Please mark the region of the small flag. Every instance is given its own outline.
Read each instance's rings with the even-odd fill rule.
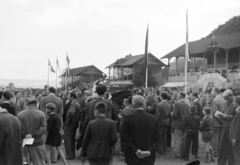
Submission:
[[[185,56],[187,59],[187,61],[191,61],[189,57],[189,51],[188,38],[188,11],[187,9],[186,16],[186,41],[185,52]]]
[[[56,63],[59,70],[60,73],[60,69],[58,59],[56,59]]]
[[[48,60],[48,64],[50,67],[50,71],[54,73],[56,72],[54,70],[49,59]]]
[[[145,67],[147,70],[148,66],[148,26],[147,29],[146,35],[145,48]]]

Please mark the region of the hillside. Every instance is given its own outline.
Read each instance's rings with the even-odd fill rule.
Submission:
[[[239,32],[240,32],[240,16],[236,16],[234,17],[229,20],[224,24],[220,25],[210,33],[207,37],[210,37],[214,35],[221,35],[230,33]]]

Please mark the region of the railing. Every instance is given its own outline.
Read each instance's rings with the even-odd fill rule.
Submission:
[[[185,79],[184,75],[180,75],[182,76],[169,76],[169,81],[172,82],[184,82],[185,80]],[[187,81],[190,82],[192,82],[199,79],[200,75],[190,75],[190,73],[187,77]]]

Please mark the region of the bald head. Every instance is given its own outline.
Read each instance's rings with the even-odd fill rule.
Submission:
[[[143,96],[139,95],[135,95],[134,97],[133,95],[132,104],[135,109],[136,109],[140,108],[145,109],[146,105],[145,104],[145,100]]]

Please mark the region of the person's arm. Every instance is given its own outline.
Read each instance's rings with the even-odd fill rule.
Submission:
[[[89,142],[91,138],[91,125],[90,124],[92,123],[89,123],[87,127],[86,133],[83,140],[81,154],[83,157],[87,156],[87,150],[89,143]]]
[[[60,100],[60,104],[58,105],[60,105],[58,114],[57,115],[62,117],[63,115],[63,102],[64,101]]]
[[[184,125],[185,130],[187,128],[189,116],[186,116],[183,123]]]
[[[214,116],[216,112],[217,111],[218,111],[217,105],[215,99],[214,101],[213,99],[212,104],[211,116]]]
[[[1,131],[0,136],[0,149],[1,149],[4,142],[4,140],[6,137],[5,131],[2,125],[0,125],[0,133]]]
[[[75,114],[76,108],[74,104],[72,104],[69,109],[67,113],[66,122],[67,124],[71,124],[73,121],[75,117]]]
[[[237,121],[236,122],[236,128],[234,133],[233,131],[233,139],[234,139],[239,142],[240,140],[240,114],[237,114],[235,117]]]
[[[32,136],[34,138],[39,138],[40,137],[45,133],[46,129],[46,119],[45,115],[42,115],[41,117],[41,121],[39,129],[34,132]]]
[[[135,153],[137,152],[138,148],[132,143],[129,133],[128,123],[127,119],[128,121],[128,116],[126,116],[126,120],[123,122],[122,127],[120,134],[120,139],[121,137],[122,142],[126,144],[126,146],[130,147],[131,150]]]
[[[117,130],[115,122],[114,121],[111,125],[111,130],[110,141],[110,145],[113,146],[117,141]]]
[[[117,117],[117,113],[115,109],[114,108],[113,104],[111,103],[110,102],[111,106],[111,110],[112,114],[111,112],[112,116],[112,120],[115,121],[116,121]]]
[[[161,139],[160,134],[160,130],[158,122],[156,122],[155,129],[154,133],[155,132],[154,136],[153,140],[154,139],[152,144],[151,145],[148,149],[148,150],[150,153],[150,155],[154,153],[156,152],[154,151],[157,151],[160,144]]]
[[[179,113],[179,108],[177,103],[175,103],[173,110],[172,118],[177,118]]]
[[[161,110],[162,110],[161,105],[162,104],[158,104],[157,107],[156,111],[156,115],[155,115],[158,122],[160,120]]]
[[[52,117],[49,117],[47,121],[47,130],[48,132],[52,132],[54,124],[54,121]]]

